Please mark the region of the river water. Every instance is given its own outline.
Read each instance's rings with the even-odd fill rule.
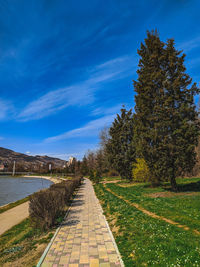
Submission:
[[[7,204],[11,202],[14,202],[27,196],[33,193],[42,189],[47,188],[52,184],[54,184],[52,182],[46,179],[36,178],[30,178],[16,177],[0,176],[0,206]]]

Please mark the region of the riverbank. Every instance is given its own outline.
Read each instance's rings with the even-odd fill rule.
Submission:
[[[18,200],[16,201],[10,202],[4,205],[0,205],[0,215],[3,212],[15,207],[29,200],[28,199],[28,198],[30,195],[26,197]],[[19,177],[22,178],[34,178],[45,179],[50,181],[54,183],[55,184],[59,183],[63,180],[66,180],[62,178],[57,178],[49,176],[41,176],[37,175],[33,176],[28,175],[24,175],[24,176]]]
[[[66,180],[62,178],[56,178],[51,176],[35,175],[33,176],[29,175],[25,175],[21,177],[28,178],[36,178],[45,179],[50,181],[56,184],[56,183],[60,183],[62,180]]]

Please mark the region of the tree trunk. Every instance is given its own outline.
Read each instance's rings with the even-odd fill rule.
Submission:
[[[176,181],[174,174],[173,177],[172,175],[170,181],[171,183],[172,191],[177,192],[178,190],[177,184]]]

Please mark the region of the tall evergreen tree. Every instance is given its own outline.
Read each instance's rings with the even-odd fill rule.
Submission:
[[[133,135],[134,131],[133,116],[132,110],[126,111],[126,109],[122,107],[121,111],[121,115],[117,114],[117,117],[110,128],[109,133],[110,137],[107,143],[106,142],[106,147],[108,159],[113,168],[118,171],[121,177],[124,178],[132,180],[132,163],[134,162],[135,158],[135,151],[133,143]]]
[[[194,97],[199,91],[195,83],[189,88],[192,81],[190,77],[185,73],[186,69],[184,65],[184,61],[185,55],[175,49],[173,40],[168,40],[167,44],[163,43],[160,39],[157,32],[148,32],[144,43],[138,51],[140,57],[138,73],[138,80],[133,82],[136,93],[135,100],[136,104],[135,108],[136,114],[136,134],[138,141],[138,150],[147,163],[155,178],[154,182],[158,183],[162,180],[170,180],[173,190],[177,190],[176,177],[184,171],[191,169],[195,163],[195,151],[194,149],[198,139],[199,127],[197,120],[197,114],[194,103]]]

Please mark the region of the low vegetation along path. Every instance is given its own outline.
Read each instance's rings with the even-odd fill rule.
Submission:
[[[0,235],[2,234],[9,229],[15,225],[19,223],[23,220],[29,216],[29,203],[28,201],[26,202],[8,210],[0,214]]]
[[[122,262],[115,242],[106,220],[104,216],[99,202],[95,195],[92,184],[88,179],[84,179],[84,183],[79,190],[73,202],[68,214],[55,238],[52,243],[41,265],[42,267],[53,266],[55,267],[60,266],[77,267],[79,266],[98,267],[96,266],[105,267],[124,266]]]
[[[159,219],[173,225],[175,225],[180,228],[182,228],[187,231],[193,231],[194,234],[200,235],[200,233],[199,231],[194,229],[190,229],[189,227],[185,225],[181,225],[181,224],[171,220],[171,219],[166,218],[162,216],[160,216],[156,214],[145,209],[136,203],[133,203],[127,200],[121,196],[118,195],[110,189],[105,186],[107,185],[103,184],[104,188],[115,196],[121,199],[131,206],[135,207],[136,208],[149,216],[154,218]]]

